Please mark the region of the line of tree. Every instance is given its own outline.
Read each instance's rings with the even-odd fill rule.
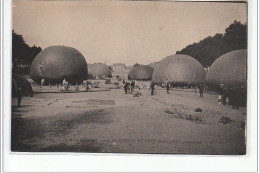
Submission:
[[[219,34],[219,33],[212,37],[210,36],[196,43],[189,45],[180,51],[177,51],[176,54],[183,54],[191,56],[198,60],[204,67],[209,67],[217,58],[226,53],[235,50],[242,49],[246,49],[247,47],[247,23],[243,24],[237,21],[234,21],[229,27],[225,29],[225,33],[223,34]]]
[[[133,66],[133,67],[140,66],[140,64],[139,63],[135,63]]]
[[[36,55],[42,51],[42,48],[40,47],[35,46],[35,45],[31,47],[27,44],[23,38],[23,36],[16,33],[12,29],[12,57],[13,71],[14,73],[23,74],[29,74],[30,67],[33,60],[36,56]]]

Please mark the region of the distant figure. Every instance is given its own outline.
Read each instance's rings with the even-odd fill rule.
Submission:
[[[233,109],[239,109],[240,97],[240,88],[236,86],[234,87],[233,88]]]
[[[225,87],[223,87],[222,94],[222,101],[223,105],[226,105],[226,101],[228,93],[227,92],[227,88]]]
[[[170,86],[168,79],[166,79],[165,84],[167,90],[167,94],[169,94],[169,90]]]
[[[132,93],[134,90],[135,84],[134,80],[132,80],[130,85],[130,89]]]
[[[68,83],[64,77],[63,84],[64,91],[68,91],[68,86],[69,88]]]
[[[152,81],[150,87],[151,91],[151,95],[155,94],[154,93],[155,85]]]
[[[22,91],[20,87],[17,89],[17,96],[18,102],[18,106],[19,108],[22,100]]]
[[[233,98],[231,97],[233,97],[232,93],[232,89],[233,88],[229,87],[228,86],[227,91],[228,105],[231,106],[232,104]]]
[[[246,107],[247,97],[247,90],[245,86],[242,86],[241,89],[240,93],[241,92],[240,106]]]
[[[64,77],[63,84],[63,85],[65,84],[69,84],[68,83]]]
[[[13,79],[14,86],[16,93],[16,94],[18,101],[18,106],[19,108],[21,103],[22,97],[22,92],[21,88],[17,85],[16,81]]]
[[[75,86],[75,91],[79,91],[79,86],[77,82]]]
[[[128,82],[125,82],[124,86],[125,94],[127,94],[128,86]]]
[[[220,84],[217,91],[218,93],[218,103],[221,104],[222,96],[223,90],[222,92],[223,88],[223,84]]]
[[[200,97],[203,97],[203,93],[204,87],[202,83],[199,85],[199,89]]]
[[[45,79],[43,79],[41,80],[40,89],[42,85],[43,87],[45,84]]]
[[[61,84],[58,84],[58,91],[61,91],[62,89]]]
[[[123,82],[123,86],[125,84],[125,80],[123,78],[122,84]]]
[[[133,97],[137,97],[141,96],[141,88],[139,87],[137,92],[133,94]]]
[[[85,91],[89,91],[90,89],[89,85],[87,84],[85,84],[84,87],[85,87]]]

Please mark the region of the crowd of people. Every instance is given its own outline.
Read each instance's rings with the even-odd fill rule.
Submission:
[[[146,85],[142,84],[141,83],[142,87],[141,86],[137,86],[136,83],[136,81],[134,80],[129,81],[129,82],[124,80],[123,78],[122,82],[125,93],[126,94],[129,92],[127,91],[133,92],[134,90],[134,88],[138,87],[138,89],[137,93],[140,93],[140,89],[142,88],[146,88]],[[163,84],[163,86],[165,86],[167,93],[168,94],[169,94],[170,86],[170,81],[169,83],[168,78]],[[157,85],[153,82],[151,82],[149,88],[150,92],[151,90],[151,95],[154,95],[155,91],[155,85]]]
[[[223,104],[224,105],[228,104],[228,105],[233,107],[233,109],[240,109],[238,108],[242,106],[244,107],[246,106],[247,92],[246,87],[244,86],[241,87],[237,86],[228,87],[223,85],[224,84],[220,84],[218,88],[217,87],[218,96],[218,100],[219,104]]]
[[[68,91],[71,86],[71,84],[64,78],[62,82],[63,83],[56,84],[56,85],[58,89],[58,91]],[[89,87],[88,83],[84,82],[86,83],[83,82],[81,85],[84,91],[86,91],[90,90],[90,85]],[[74,91],[80,91],[80,85],[77,83],[76,82],[74,89]],[[40,88],[44,86],[46,83],[45,79],[42,79],[40,83]],[[49,82],[49,86],[51,89],[51,85]]]
[[[222,84],[220,84],[217,88],[218,98],[218,102],[219,104],[228,105],[233,107],[233,109],[239,109],[239,107],[244,107],[246,106],[247,96],[247,90],[245,86],[239,87],[240,86],[235,86],[229,87]],[[134,96],[140,96],[141,94],[141,87],[136,85],[136,80],[126,81],[123,78],[122,82],[125,93],[126,94],[127,94],[129,90]],[[59,91],[67,91],[70,86],[70,84],[66,81],[65,77],[63,81],[61,84],[57,85]],[[18,100],[18,107],[21,107],[20,106],[22,95],[21,89],[19,87],[15,87],[16,89],[17,96]],[[163,84],[162,84],[166,89],[166,93],[169,94],[170,87],[170,83],[167,78]],[[203,97],[204,88],[204,84],[202,83],[198,85],[199,93],[200,97]],[[151,82],[149,88],[151,92],[151,95],[154,95],[155,91],[155,85],[157,85],[153,82]],[[91,90],[87,82],[82,84],[84,90]],[[40,87],[41,87],[45,85],[45,81],[43,78],[40,83]],[[75,91],[79,91],[80,89],[78,84],[76,84],[75,87]],[[137,86],[138,90],[135,93],[134,91]],[[142,84],[144,88],[146,86]]]
[[[230,87],[225,86],[222,84],[221,83],[217,89],[218,96],[218,100],[219,104],[227,105],[231,106],[235,109],[239,109],[239,107],[245,107],[246,105],[246,103],[247,91],[245,86],[240,87],[236,86]],[[126,95],[129,91],[133,92],[135,87],[135,82],[136,81],[132,80],[130,82],[123,80],[123,87]],[[199,91],[199,96],[202,97],[203,97],[204,89],[205,88],[203,83],[202,83],[197,86]],[[169,94],[170,87],[170,83],[167,78],[166,81],[162,84],[166,89],[166,93]],[[151,95],[154,95],[155,93],[155,85],[156,85],[153,81],[152,83],[151,81],[149,90],[150,88]],[[140,86],[139,88],[138,86],[139,89],[138,93],[140,90]]]
[[[131,80],[130,82],[126,81],[123,79],[122,84],[123,82],[123,87],[126,95],[128,92],[129,89],[132,93],[134,90],[136,85],[135,80]]]

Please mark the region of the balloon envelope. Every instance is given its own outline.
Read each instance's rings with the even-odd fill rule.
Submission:
[[[138,65],[140,66],[136,66],[132,68],[128,75],[128,79],[133,80],[131,79],[136,80],[151,80],[153,72],[154,69],[151,66],[147,65]]]
[[[152,82],[157,83],[155,84],[160,84],[164,82],[168,79],[169,82],[174,85],[197,85],[204,82],[205,81],[206,73],[202,65],[195,59],[190,56],[186,55],[176,54],[167,57],[160,61],[156,66],[153,73],[152,78]]]
[[[210,86],[217,86],[221,84],[228,86],[245,86],[247,82],[247,52],[246,48],[241,50],[237,50],[229,52],[221,56],[213,62],[213,63],[210,68],[206,78],[206,83]]]
[[[98,63],[94,63],[96,64],[92,64],[89,69],[89,77],[92,78],[105,76],[106,77],[112,77],[112,73],[108,66],[104,65],[106,64]]]
[[[74,83],[78,82],[80,83],[85,79],[87,79],[88,70],[87,67],[87,63],[83,55],[77,50],[71,47],[61,46],[52,46],[45,49],[37,55],[33,61],[31,66],[30,75],[33,80],[38,83],[43,79],[48,83],[52,83],[56,84],[62,82],[64,78],[70,83]]]

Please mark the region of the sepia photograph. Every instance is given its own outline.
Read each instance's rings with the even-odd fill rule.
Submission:
[[[10,118],[11,130],[10,152],[21,153],[28,152],[33,153],[46,152],[102,153],[210,155],[247,155],[247,116],[248,42],[248,1],[242,1],[135,1],[33,0],[12,0],[11,63],[11,114]]]

